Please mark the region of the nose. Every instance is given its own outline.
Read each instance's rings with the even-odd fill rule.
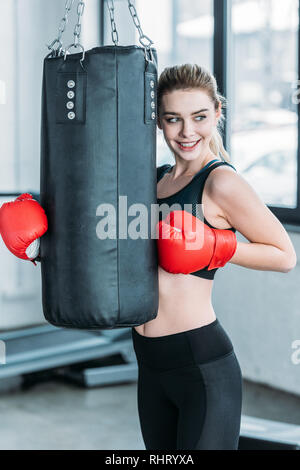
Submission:
[[[195,137],[195,126],[193,122],[187,121],[183,121],[182,127],[180,133],[179,133],[181,137],[186,139]]]

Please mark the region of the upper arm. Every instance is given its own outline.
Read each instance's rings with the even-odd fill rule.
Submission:
[[[234,171],[228,170],[223,171],[220,167],[211,172],[213,175],[208,186],[210,196],[215,203],[219,206],[223,213],[226,220],[248,240],[252,242],[271,245],[289,253],[296,257],[295,251],[290,239],[286,231],[280,222],[246,180],[240,175]]]

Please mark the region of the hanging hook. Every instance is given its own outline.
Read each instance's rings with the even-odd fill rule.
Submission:
[[[83,68],[84,68],[82,62],[84,61],[85,57],[85,52],[84,47],[80,44],[79,43],[77,44],[74,43],[70,45],[66,48],[64,55],[64,60],[65,62],[69,49],[73,48],[71,47],[77,48],[77,47],[81,48],[82,52],[82,58],[80,59],[80,63],[82,67]]]

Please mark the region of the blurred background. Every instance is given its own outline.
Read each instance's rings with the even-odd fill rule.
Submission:
[[[144,33],[152,39],[158,55],[158,73],[166,66],[190,62],[205,66],[216,76],[220,92],[228,99],[223,139],[234,166],[252,186],[287,230],[299,257],[300,250],[299,109],[299,0],[134,0]],[[0,431],[0,449],[144,449],[138,422],[136,398],[137,370],[129,331],[69,331],[51,326],[44,319],[42,309],[40,267],[15,259],[0,241],[0,408],[2,424]],[[300,279],[299,266],[287,274],[249,270],[228,263],[218,274],[213,293],[213,304],[217,315],[232,339],[243,373],[244,385],[242,435],[246,438],[300,447]],[[2,54],[0,60],[0,205],[23,192],[40,193],[40,119],[43,58],[49,53],[47,46],[58,36],[58,28],[65,13],[66,0],[0,0]],[[81,41],[86,49],[112,43],[109,14],[105,0],[85,0]],[[126,0],[115,0],[115,19],[119,35],[119,45],[139,44],[137,31],[130,16]],[[163,138],[162,130],[157,129],[157,166],[173,162],[173,157]],[[77,17],[75,1],[63,38],[64,47],[73,43],[73,32]],[[237,240],[246,241],[240,233]]]

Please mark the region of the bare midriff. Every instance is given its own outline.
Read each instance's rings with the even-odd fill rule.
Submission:
[[[188,274],[170,274],[160,267],[158,269],[159,295],[159,303],[158,312],[156,318],[139,326],[135,327],[136,331],[143,336],[154,337],[172,334],[200,327],[210,323],[215,320],[216,316],[211,301],[211,294],[213,281],[201,278]]]

